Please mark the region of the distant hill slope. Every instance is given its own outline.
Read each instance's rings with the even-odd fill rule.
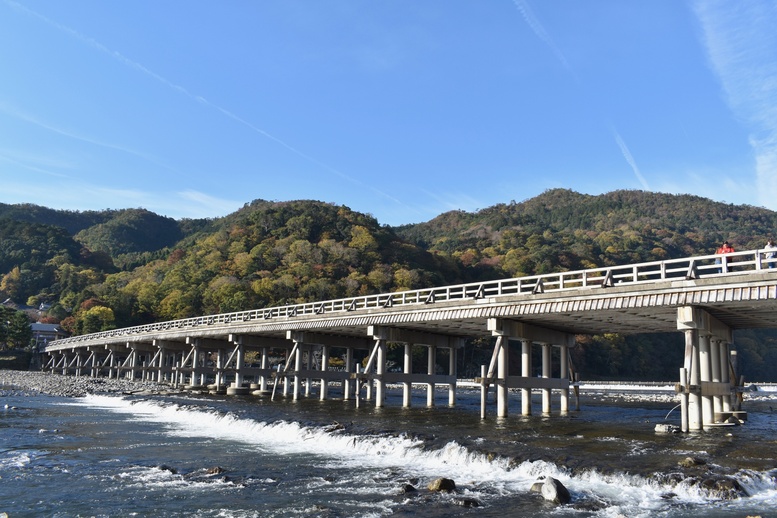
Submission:
[[[122,255],[156,251],[173,245],[185,237],[207,228],[211,220],[177,220],[159,215],[144,209],[128,209],[93,211],[76,211],[51,209],[31,204],[18,204],[12,205],[0,203],[0,217],[15,221],[26,222],[63,228],[76,240],[92,251],[105,252],[115,260]]]
[[[124,254],[136,252],[147,252],[157,250],[174,245],[184,237],[182,230],[177,221],[171,218],[160,216],[143,209],[128,209],[114,212],[110,219],[81,230],[75,235],[75,239],[90,249],[103,251],[114,257]]]
[[[114,211],[73,211],[52,209],[32,204],[8,204],[0,203],[0,218],[4,217],[14,220],[64,227],[72,236],[82,230],[109,220]]]
[[[767,238],[777,232],[777,212],[751,206],[726,204],[691,195],[675,195],[637,191],[617,191],[597,196],[580,194],[566,189],[554,189],[520,203],[499,204],[474,213],[454,211],[443,214],[426,223],[397,227],[397,234],[431,251],[455,255],[468,266],[490,265],[508,276],[547,272],[560,269],[574,269],[710,253],[724,240],[730,240],[737,249],[762,248]]]

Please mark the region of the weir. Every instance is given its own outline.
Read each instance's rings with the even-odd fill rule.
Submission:
[[[712,255],[357,297],[190,318],[78,336],[51,342],[44,352],[50,357],[44,369],[69,375],[121,377],[163,382],[189,390],[234,395],[325,399],[336,397],[355,402],[370,401],[377,407],[385,406],[387,385],[401,387],[403,407],[411,407],[413,390],[426,392],[426,406],[436,406],[437,386],[447,387],[447,405],[455,405],[458,376],[456,369],[459,352],[468,339],[490,337],[494,346],[489,366],[481,366],[481,417],[486,418],[489,391],[494,386],[497,418],[507,418],[510,397],[520,396],[522,416],[533,415],[532,394],[541,394],[541,415],[566,414],[570,409],[570,388],[579,409],[578,376],[569,358],[578,334],[682,332],[685,337],[685,354],[676,388],[681,411],[682,432],[745,422],[746,413],[741,410],[741,380],[737,375],[732,333],[736,329],[777,327],[777,271],[766,267],[763,249],[727,254],[723,269]],[[388,348],[403,348],[402,365],[393,369],[387,359]],[[426,370],[414,373],[413,356],[420,347],[424,351]],[[540,370],[533,372],[534,355],[539,355]]]

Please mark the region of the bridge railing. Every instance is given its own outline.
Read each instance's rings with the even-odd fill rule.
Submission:
[[[718,276],[740,275],[765,270],[772,266],[777,274],[777,259],[766,260],[766,250],[754,250],[721,255],[707,255],[634,264],[529,276],[465,284],[362,296],[203,316],[155,323],[71,337],[51,342],[46,351],[71,347],[81,342],[175,330],[200,329],[209,327],[285,318],[304,317],[308,318],[360,310],[379,310],[387,308],[476,299],[609,287],[617,285],[643,284],[669,280],[684,280]]]

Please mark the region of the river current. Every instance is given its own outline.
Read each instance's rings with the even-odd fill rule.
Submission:
[[[583,389],[580,410],[563,415],[520,417],[520,397],[512,396],[509,417],[496,419],[492,403],[486,420],[480,420],[480,391],[459,388],[456,407],[447,406],[447,391],[438,391],[435,408],[426,408],[426,393],[418,390],[411,409],[401,409],[401,391],[390,388],[384,409],[365,401],[356,409],[354,401],[255,397],[199,395],[92,395],[81,398],[60,398],[0,390],[0,512],[11,518],[28,516],[377,517],[459,517],[551,516],[568,517],[718,517],[777,516],[777,392],[763,390],[746,395],[747,424],[686,434],[656,432],[655,424],[679,422],[679,411],[664,389],[650,388],[620,392],[613,387]],[[555,477],[571,492],[572,502],[561,506],[546,501],[530,487],[543,476]],[[439,477],[455,480],[455,492],[429,492],[427,484]],[[737,494],[727,493],[709,481],[733,481]],[[691,456],[697,465],[682,468],[678,463]]]

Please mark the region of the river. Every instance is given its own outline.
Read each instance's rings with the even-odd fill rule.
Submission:
[[[777,516],[777,395],[772,386],[747,394],[745,404],[749,419],[746,424],[687,434],[656,432],[655,424],[679,422],[679,412],[665,387],[628,387],[584,385],[580,410],[563,415],[520,417],[520,397],[512,396],[508,418],[495,419],[493,405],[486,420],[480,420],[479,390],[459,388],[456,407],[447,406],[447,391],[438,391],[435,408],[427,408],[425,391],[415,391],[412,409],[401,408],[401,390],[390,388],[383,409],[364,402],[356,409],[354,401],[302,399],[182,394],[164,395],[91,395],[75,398],[53,397],[2,387],[0,401],[0,512],[11,518],[28,516],[377,517],[503,517],[507,516],[612,517],[716,517]],[[529,488],[546,475],[557,479],[571,492],[572,501],[564,505],[551,504]],[[439,476],[454,480],[456,491],[432,493],[426,486]],[[696,465],[682,468],[678,463],[690,457]]]

